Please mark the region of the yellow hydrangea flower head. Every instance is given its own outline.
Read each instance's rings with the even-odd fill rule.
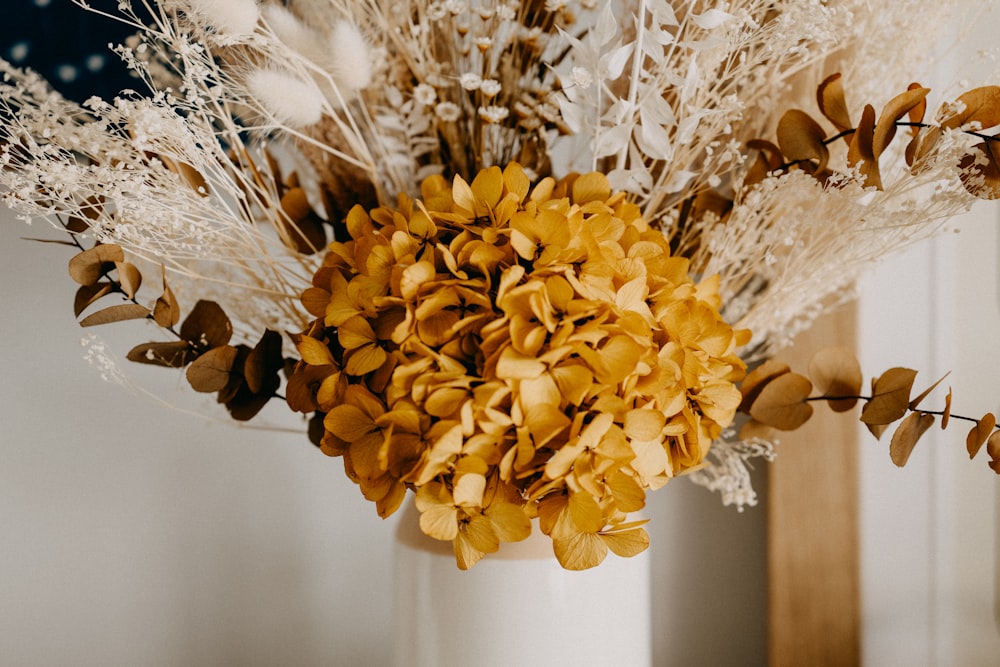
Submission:
[[[301,357],[290,382],[293,408],[322,415],[321,450],[343,458],[347,472],[384,517],[398,509],[408,489],[415,489],[421,529],[434,538],[453,541],[459,566],[466,569],[504,542],[525,539],[536,516],[563,567],[579,570],[599,564],[609,549],[622,556],[635,555],[649,544],[642,522],[628,522],[628,514],[644,507],[645,492],[702,463],[712,443],[731,422],[742,397],[736,386],[746,371],[736,351],[749,335],[735,331],[720,317],[717,280],[693,281],[685,258],[673,257],[665,237],[646,223],[638,210],[599,173],[543,179],[533,186],[518,164],[484,169],[470,182],[436,176],[423,181],[420,202],[401,195],[396,208],[352,209],[345,221],[350,238],[333,244],[302,301],[316,320],[297,340]]]

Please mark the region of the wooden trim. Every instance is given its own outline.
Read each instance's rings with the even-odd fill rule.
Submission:
[[[776,459],[768,469],[769,664],[773,667],[797,666],[823,667],[847,667],[860,664],[861,652],[857,422],[855,413],[836,414],[819,404],[811,421],[796,432],[782,435]],[[794,348],[778,355],[795,369],[805,370],[811,354],[822,347],[841,344],[855,347],[856,313],[853,305],[825,317],[796,340]]]

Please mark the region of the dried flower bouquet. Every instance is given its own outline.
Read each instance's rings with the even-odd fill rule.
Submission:
[[[35,75],[0,62],[0,172],[5,202],[29,218],[46,217],[70,235],[76,313],[83,326],[146,318],[164,334],[129,351],[134,362],[183,369],[194,390],[216,394],[235,420],[250,420],[275,397],[307,416],[309,435],[325,454],[342,457],[348,475],[386,517],[413,491],[424,533],[453,543],[460,568],[530,534],[535,517],[564,568],[581,569],[646,549],[649,536],[629,514],[643,508],[646,492],[682,475],[722,492],[725,503],[753,504],[745,460],[772,454],[773,430],[798,428],[822,399],[841,412],[863,400],[861,419],[878,435],[896,421],[889,453],[900,466],[936,416],[973,422],[967,441],[972,456],[985,444],[994,470],[1000,471],[1000,440],[993,416],[956,417],[921,407],[927,391],[911,400],[915,372],[897,367],[879,376],[866,396],[858,362],[845,350],[821,350],[804,376],[771,358],[820,313],[844,299],[857,275],[887,253],[935,234],[976,199],[1000,197],[1000,87],[976,87],[927,112],[930,90],[907,79],[923,53],[891,39],[941,22],[930,3],[797,0],[584,2],[455,0],[441,2],[163,0],[121,5],[112,17],[133,24],[137,36],[117,49],[145,91],[77,104],[59,96]],[[739,412],[750,420],[738,433],[733,425]]]

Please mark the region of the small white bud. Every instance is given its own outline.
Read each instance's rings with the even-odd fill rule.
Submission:
[[[191,0],[191,5],[195,15],[214,29],[221,35],[228,37],[238,37],[251,34],[255,29],[259,16],[259,10],[255,0]]]
[[[310,40],[309,30],[297,17],[284,7],[279,5],[268,4],[261,8],[261,13],[268,26],[283,43],[298,49],[302,43]]]
[[[293,128],[300,128],[316,124],[322,117],[324,98],[317,87],[300,79],[288,72],[275,69],[256,69],[247,76],[246,85],[248,91],[278,122]]]
[[[341,21],[336,26],[330,38],[330,55],[332,62],[333,76],[337,84],[351,90],[359,90],[367,86],[371,82],[372,70],[368,44],[357,27],[346,21]]]

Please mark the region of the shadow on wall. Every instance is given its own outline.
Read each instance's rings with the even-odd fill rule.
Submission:
[[[645,513],[650,517],[649,530],[652,542],[653,628],[654,665],[714,667],[762,667],[768,663],[767,546],[766,504],[767,464],[759,461],[752,474],[753,488],[759,493],[759,504],[740,513],[734,507],[724,507],[718,495],[680,479],[648,495]]]

